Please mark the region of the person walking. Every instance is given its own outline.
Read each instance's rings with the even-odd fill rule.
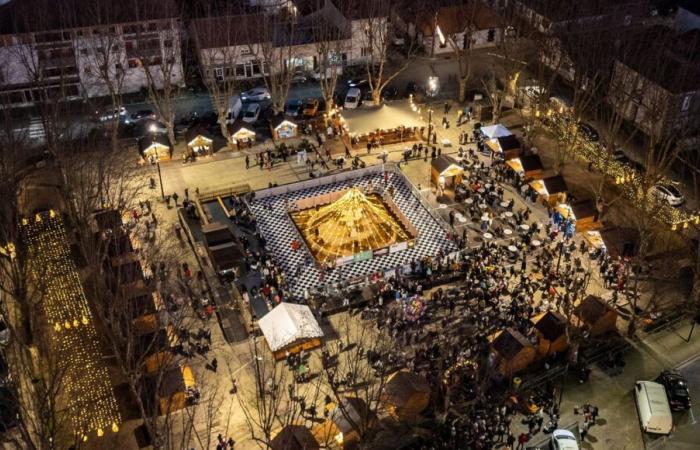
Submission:
[[[250,165],[250,162],[249,155],[246,154],[245,159],[246,169],[249,169]]]
[[[172,197],[175,203],[176,208],[178,205],[179,207],[178,202],[179,196],[176,191],[175,193],[173,193]]]

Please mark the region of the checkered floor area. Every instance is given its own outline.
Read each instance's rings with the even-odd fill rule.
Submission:
[[[403,176],[390,173],[388,186],[394,186],[393,200],[418,231],[417,244],[412,248],[381,256],[365,261],[355,262],[327,272],[322,281],[320,271],[311,263],[312,257],[305,247],[296,252],[291,249],[291,242],[296,238],[302,240],[285,209],[285,199],[289,199],[289,204],[296,200],[315,196],[349,188],[353,186],[364,187],[371,183],[375,188],[383,186],[384,178],[382,174],[369,175],[354,179],[301,190],[277,196],[253,200],[251,207],[258,220],[259,226],[267,242],[267,250],[276,256],[286,274],[294,295],[301,296],[305,289],[312,291],[325,283],[335,283],[339,281],[362,277],[378,272],[383,272],[408,264],[415,259],[436,254],[441,248],[446,254],[456,249],[452,241],[447,240],[447,234],[429,213],[414,196]]]

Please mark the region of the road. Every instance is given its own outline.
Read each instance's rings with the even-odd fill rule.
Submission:
[[[699,430],[697,425],[700,414],[700,355],[697,355],[692,359],[676,368],[687,378],[691,393],[691,398],[694,402],[690,410],[686,412],[674,414],[674,423],[676,427],[676,432],[670,437],[665,448],[676,450],[687,450],[700,448]]]

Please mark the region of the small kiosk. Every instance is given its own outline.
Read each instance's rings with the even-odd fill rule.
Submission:
[[[556,208],[564,219],[572,218],[576,224],[576,232],[582,232],[600,229],[602,225],[598,220],[598,212],[593,201],[589,199],[576,202],[572,204],[559,204]]]
[[[277,433],[270,443],[270,448],[273,450],[319,450],[320,448],[319,443],[313,435],[310,429],[303,425],[288,424]]]
[[[196,383],[191,367],[184,364],[170,368],[163,373],[158,393],[159,410],[161,415],[165,415],[169,413],[183,409],[190,404],[191,393],[196,389]]]
[[[139,148],[141,156],[145,159],[149,160],[166,161],[171,159],[172,155],[172,149],[166,137],[162,136],[155,136],[153,137],[144,137],[139,142]]]
[[[189,140],[187,147],[189,154],[196,156],[213,155],[213,140],[201,134],[198,134]]]
[[[525,181],[542,178],[543,165],[541,160],[538,155],[528,155],[524,156],[521,156],[511,159],[506,160],[506,165],[510,167],[515,172]]]
[[[328,448],[351,449],[356,449],[359,445],[360,437],[359,430],[371,430],[379,425],[379,419],[374,412],[363,399],[356,397],[342,397],[342,406],[335,403],[326,404],[327,419],[321,424],[314,428],[313,433],[316,438],[317,442],[328,442],[332,445]]]
[[[559,353],[564,351],[568,348],[568,344],[566,334],[566,328],[567,322],[565,317],[557,312],[549,311],[532,318],[535,331],[538,337],[538,354],[542,357],[546,357],[555,353]]]
[[[491,346],[492,350],[498,358],[498,364],[497,369],[503,376],[509,376],[523,370],[527,367],[534,361],[536,354],[536,349],[525,336],[515,329],[508,328],[495,334],[491,342]]]
[[[427,381],[417,374],[406,369],[402,369],[390,375],[387,381],[382,394],[382,401],[388,412],[401,421],[412,420],[417,419],[421,412],[426,409],[430,401],[431,389]]]
[[[239,148],[250,147],[256,142],[256,134],[252,126],[240,119],[236,119],[233,123],[228,126],[229,138],[231,143],[238,146]]]
[[[638,231],[632,228],[614,227],[608,227],[595,230],[589,230],[583,235],[587,241],[593,248],[606,251],[612,258],[623,257],[633,257],[636,253],[636,249],[639,243],[639,235]]]
[[[567,199],[567,194],[568,188],[563,177],[561,176],[554,176],[546,178],[531,181],[530,185],[539,195],[542,203],[554,207],[561,203],[565,203]]]
[[[522,145],[519,139],[513,135],[509,135],[507,136],[499,137],[485,140],[485,143],[494,154],[501,154],[506,161],[518,157],[522,149]]]
[[[285,359],[286,352],[294,353],[319,347],[321,343],[320,339],[324,336],[323,332],[309,307],[305,305],[282,302],[258,321],[258,325],[268,344],[276,360]]]
[[[464,170],[453,157],[446,155],[442,155],[432,160],[431,165],[431,178],[432,184],[438,188],[438,192],[442,191],[442,194],[454,199],[455,189],[462,181]]]
[[[611,331],[615,331],[618,314],[616,310],[609,306],[604,300],[597,296],[589,295],[578,305],[574,311],[575,316],[580,320],[579,326],[587,328],[592,336],[599,336]]]
[[[281,113],[272,118],[270,121],[270,128],[273,140],[280,140],[298,137],[298,125]]]
[[[511,136],[512,134],[509,129],[501,124],[493,124],[495,125],[485,126],[480,129],[481,133],[485,136],[486,139],[493,139],[501,137]]]

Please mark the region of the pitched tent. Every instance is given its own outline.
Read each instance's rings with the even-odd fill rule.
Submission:
[[[429,384],[421,377],[415,373],[404,369],[396,372],[389,376],[385,385],[382,395],[382,401],[389,412],[400,420],[408,420],[417,418],[422,411],[429,406],[431,390]]]
[[[298,134],[298,125],[282,113],[279,113],[270,119],[270,128],[273,139],[286,139],[296,137]]]
[[[518,331],[512,328],[508,328],[499,332],[492,338],[491,347],[494,353],[499,357],[498,370],[501,374],[508,376],[520,371],[524,369],[534,361],[536,351],[533,345]]]
[[[541,160],[538,155],[525,155],[510,159],[506,161],[507,165],[526,180],[538,179],[542,178],[543,165]]]
[[[281,429],[275,436],[270,443],[271,450],[316,450],[320,449],[318,442],[309,429],[302,425],[298,425],[290,424]]]
[[[157,159],[159,161],[169,160],[172,155],[172,150],[167,138],[160,136],[153,137],[143,137],[139,142],[139,150],[142,157],[148,159],[152,157]]]
[[[592,336],[596,336],[601,335],[616,329],[616,323],[618,314],[616,310],[609,306],[604,300],[597,296],[589,295],[575,308],[574,313],[580,322],[580,326],[587,328]]]
[[[497,124],[488,126],[480,128],[482,132],[486,138],[490,139],[508,136],[510,136],[513,134],[506,127],[500,124]]]
[[[457,162],[454,158],[448,155],[442,155],[432,160],[431,165],[431,180],[434,185],[445,189],[444,193],[448,195],[454,195],[454,188],[461,183],[464,172],[464,170]]]
[[[323,332],[308,306],[304,305],[282,302],[258,321],[258,325],[276,359],[283,359],[286,351],[293,353],[306,349],[317,347],[321,345],[320,339],[324,336]]]
[[[533,317],[532,321],[538,337],[538,353],[542,356],[548,356],[552,354],[564,351],[568,346],[566,335],[566,326],[567,322],[565,317],[557,312],[551,311],[546,312],[546,313]]]
[[[252,145],[256,139],[256,134],[253,127],[249,124],[240,119],[236,119],[232,124],[228,125],[228,132],[231,143],[236,144],[248,144]]]

